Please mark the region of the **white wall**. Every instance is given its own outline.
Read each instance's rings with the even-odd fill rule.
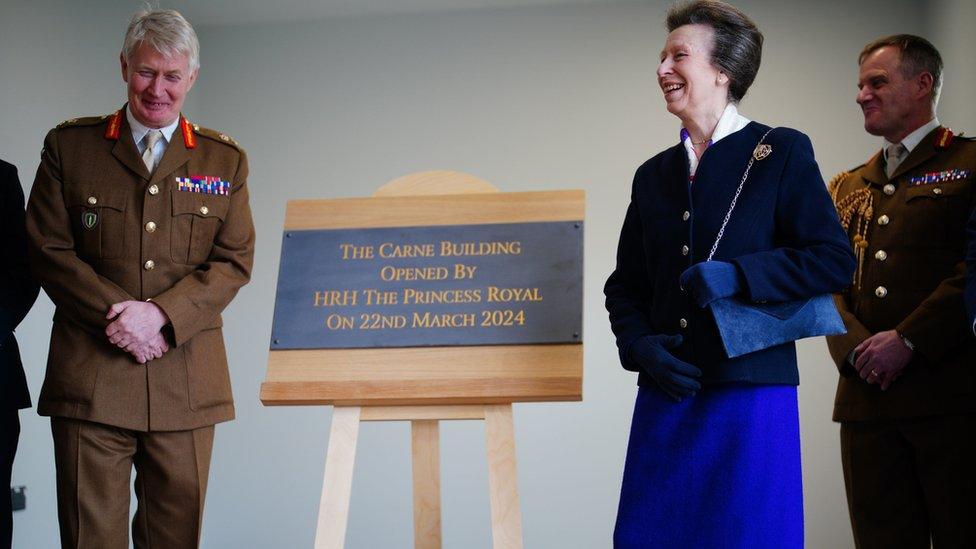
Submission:
[[[517,405],[515,414],[526,547],[592,548],[609,546],[635,388],[633,375],[620,370],[602,303],[602,284],[610,270],[634,167],[677,140],[678,122],[665,111],[654,78],[666,4],[652,3],[362,17],[292,23],[200,28],[203,69],[186,109],[191,119],[234,135],[250,153],[250,188],[259,241],[254,276],[224,316],[239,419],[218,427],[203,538],[205,547],[304,547],[311,546],[330,416],[326,408],[263,408],[257,399],[266,361],[285,201],[294,198],[363,196],[398,175],[429,169],[456,169],[487,179],[506,191],[576,188],[587,189],[584,402]],[[812,137],[825,176],[864,162],[879,142],[864,133],[855,99],[856,53],[871,38],[894,32],[926,33],[928,19],[955,21],[922,1],[786,2],[751,0],[739,3],[767,34],[763,70],[740,111],[757,121],[800,128]],[[0,154],[18,164],[28,187],[44,131],[65,117],[110,112],[124,98],[115,62],[124,23],[135,2],[85,2],[86,11],[69,2],[0,4],[0,103],[6,119],[0,130]],[[830,415],[836,374],[821,340],[800,343],[801,403],[808,547],[851,547],[837,437]],[[361,433],[347,547],[409,547],[412,541],[408,425],[367,423]],[[489,547],[489,519],[483,425],[450,422],[442,427],[444,547]],[[16,547],[54,547],[57,539],[48,423],[27,411],[14,483],[29,485],[29,510],[17,515]],[[35,399],[42,379],[51,308],[44,297],[20,331]],[[976,132],[967,92],[952,78],[959,73],[973,83],[973,68],[956,40],[940,116],[947,124],[964,118]],[[948,8],[968,10],[960,0]]]

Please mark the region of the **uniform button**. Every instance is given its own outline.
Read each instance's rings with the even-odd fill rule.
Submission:
[[[144,269],[148,271],[149,270],[153,270],[155,267],[155,262],[152,260],[147,260],[144,264]]]
[[[688,322],[686,319],[682,318],[679,321],[679,326],[682,328],[687,328],[688,324]]]
[[[96,197],[92,196],[90,196],[87,200],[88,204],[91,205],[96,205],[98,201]]]
[[[148,191],[150,195],[156,195],[159,193],[159,189],[157,185],[154,184],[149,187]]]
[[[882,215],[878,218],[877,223],[882,226],[886,226],[889,222],[890,220],[888,216],[886,215]]]
[[[887,296],[888,291],[884,286],[880,286],[875,289],[875,295],[879,298],[883,298]]]
[[[875,255],[875,258],[880,261],[884,261],[887,259],[887,255],[886,251],[882,250],[878,250]]]
[[[889,183],[889,184],[884,185],[883,190],[884,194],[889,195],[889,196],[894,194],[895,190],[895,186],[894,185]]]
[[[157,227],[155,222],[149,221],[151,222],[146,223],[145,228],[147,232],[151,233],[155,232],[155,231]]]
[[[683,245],[681,251],[681,252],[683,256],[687,256],[689,254],[690,250],[688,246],[687,245]]]
[[[683,221],[687,221],[690,219],[690,215],[691,215],[689,211],[685,211],[682,216]]]
[[[941,188],[937,187],[935,188],[933,188],[933,193],[936,195],[940,195],[944,192],[943,191]]]
[[[207,206],[201,206],[199,210],[201,214],[206,215],[209,213],[209,210]]]

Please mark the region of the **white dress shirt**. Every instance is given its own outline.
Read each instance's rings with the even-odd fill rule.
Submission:
[[[751,121],[740,115],[735,104],[729,103],[725,108],[712,134],[709,144],[710,147],[721,139],[733,133],[742,129]],[[694,146],[691,138],[686,129],[682,128],[682,141],[686,151],[689,161],[689,174],[693,177],[696,172],[699,160],[694,150]]]
[[[909,155],[912,151],[921,141],[927,135],[933,130],[940,126],[939,119],[935,116],[932,120],[907,135],[901,142],[908,152]],[[883,141],[882,150],[887,151],[888,147],[894,144],[885,139]]]

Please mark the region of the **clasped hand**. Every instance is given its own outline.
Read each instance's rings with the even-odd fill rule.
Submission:
[[[905,345],[900,335],[894,329],[875,334],[861,342],[854,350],[855,356],[854,366],[860,377],[870,384],[878,384],[883,391],[887,390],[894,381],[901,375],[915,353]]]
[[[703,308],[713,301],[734,295],[742,290],[743,284],[737,268],[734,264],[718,261],[705,261],[691,266],[680,275],[679,282],[681,288],[691,293],[699,307]]]
[[[111,305],[106,318],[113,321],[105,330],[109,342],[132,355],[137,362],[141,364],[160,357],[170,349],[161,331],[162,327],[168,322],[168,318],[159,306],[151,302],[135,301],[125,301]]]
[[[669,351],[682,343],[682,335],[648,335],[640,338],[633,343],[629,351],[630,358],[635,362],[658,384],[662,391],[679,403],[685,396],[693,396],[702,387],[699,381],[703,372],[698,368],[674,357]]]

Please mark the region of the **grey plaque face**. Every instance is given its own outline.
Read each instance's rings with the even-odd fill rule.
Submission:
[[[271,345],[271,350],[560,343],[582,342],[583,222],[543,222],[483,225],[288,231],[283,240]]]

